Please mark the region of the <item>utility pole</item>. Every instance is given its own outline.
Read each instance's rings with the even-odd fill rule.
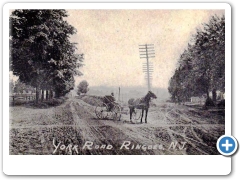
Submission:
[[[119,87],[118,100],[119,102],[120,100],[120,87]]]
[[[147,44],[143,45],[139,45],[140,59],[146,59],[146,63],[143,63],[143,72],[146,73],[145,79],[147,79],[148,92],[149,91],[151,90],[151,84],[152,74],[151,74],[153,71],[153,65],[150,61],[149,63],[149,58],[154,58],[155,56],[154,48],[154,44]]]

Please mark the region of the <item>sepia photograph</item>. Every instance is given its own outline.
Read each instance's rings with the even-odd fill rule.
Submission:
[[[225,9],[54,9],[42,9],[10,9],[9,14],[9,155],[220,155],[216,146],[218,138],[225,134]]]

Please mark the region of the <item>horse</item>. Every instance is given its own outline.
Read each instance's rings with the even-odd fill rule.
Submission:
[[[141,118],[141,122],[142,124],[142,119],[144,114],[144,110],[146,111],[145,116],[145,123],[147,123],[147,117],[149,106],[149,102],[150,104],[151,98],[152,98],[156,99],[157,97],[153,92],[149,91],[148,91],[147,95],[146,95],[142,98],[140,98],[136,99],[132,98],[128,100],[128,104],[130,111],[130,120],[132,123],[132,113],[135,112],[135,108],[137,109],[141,109],[142,111]]]

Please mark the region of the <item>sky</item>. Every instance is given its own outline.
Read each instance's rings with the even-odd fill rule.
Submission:
[[[75,77],[75,84],[78,85],[80,81],[87,80],[90,86],[111,86],[115,87],[134,86],[147,86],[145,78],[145,74],[142,70],[146,59],[140,59],[139,52],[139,45],[146,44],[154,44],[155,58],[151,58],[150,61],[153,65],[154,71],[152,74],[152,86],[156,88],[167,88],[169,80],[172,76],[176,68],[178,59],[190,41],[197,28],[201,28],[203,23],[207,23],[212,15],[222,16],[225,10],[67,10],[69,16],[65,19],[77,29],[77,33],[71,37],[71,41],[77,43],[77,53],[84,53],[84,66],[79,69],[83,74],[83,76]]]
[[[169,80],[173,74],[176,67],[179,56],[187,46],[197,28],[201,28],[203,23],[207,23],[212,15],[222,16],[225,10],[68,10],[69,17],[66,20],[77,29],[77,33],[70,39],[74,42],[78,42],[78,53],[84,53],[84,65],[80,70],[84,75],[76,78],[76,84],[83,80],[87,80],[90,86],[146,86],[145,74],[141,71],[146,59],[140,59],[139,52],[139,45],[144,44],[154,44],[155,58],[149,59],[153,64],[154,69],[152,81],[152,86],[159,88],[167,88]]]

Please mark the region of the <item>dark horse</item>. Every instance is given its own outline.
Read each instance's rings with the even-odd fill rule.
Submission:
[[[135,108],[137,109],[141,109],[142,111],[141,118],[141,122],[142,124],[142,119],[144,114],[144,110],[146,111],[145,116],[145,123],[147,123],[147,117],[149,106],[149,102],[150,104],[151,98],[157,99],[156,98],[158,97],[155,94],[150,91],[149,91],[146,96],[142,97],[144,98],[132,99],[134,98],[129,99],[128,104],[130,111],[130,121],[132,121],[132,113],[135,112]]]

